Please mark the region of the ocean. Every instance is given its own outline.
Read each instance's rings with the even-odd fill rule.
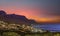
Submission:
[[[60,32],[60,23],[58,24],[43,24],[33,25],[34,28],[40,29],[47,30],[51,32]]]

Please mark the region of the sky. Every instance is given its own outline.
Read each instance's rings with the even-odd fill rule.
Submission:
[[[27,17],[29,19],[33,19],[37,21],[46,22],[50,21],[48,22],[52,21],[58,21],[59,23],[60,19],[60,4],[59,0],[0,0],[0,10],[3,10],[7,12],[5,13],[12,14],[23,15]]]

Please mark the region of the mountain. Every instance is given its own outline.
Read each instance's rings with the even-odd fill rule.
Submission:
[[[0,13],[0,20],[3,21],[10,23],[17,24],[26,24],[31,25],[29,24],[37,23],[33,20],[30,20],[26,18],[26,17],[22,15],[10,14],[6,14],[5,11],[1,10]]]
[[[38,24],[35,20],[31,19],[29,19],[29,23],[34,24]]]

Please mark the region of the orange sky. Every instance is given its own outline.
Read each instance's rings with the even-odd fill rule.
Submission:
[[[12,14],[23,15],[27,17],[29,19],[33,19],[39,22],[59,22],[60,18],[59,16],[57,17],[52,17],[54,18],[50,17],[52,18],[46,17],[38,17],[36,13],[31,11],[28,12],[28,11],[16,10],[15,11],[13,10],[14,11],[8,10],[5,11],[9,14]]]
[[[24,7],[20,9],[17,8],[15,7],[10,8],[8,7],[8,8],[0,8],[1,9],[3,10],[6,11],[7,14],[17,14],[17,15],[23,15],[26,16],[28,19],[33,19],[39,22],[59,22],[60,21],[60,17],[59,16],[53,16],[53,17],[50,17],[51,16],[45,15],[45,12],[46,10],[42,9],[39,10],[37,8],[36,9],[28,9],[28,8],[26,9]],[[46,18],[45,16],[47,16]],[[44,11],[43,11],[44,10]],[[45,16],[44,16],[45,15]]]

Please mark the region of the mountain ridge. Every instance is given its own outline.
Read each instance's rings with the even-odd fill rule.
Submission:
[[[31,24],[36,23],[35,20],[31,20],[22,15],[10,14],[6,14],[6,12],[2,10],[0,10],[0,20],[10,23],[21,24]]]

